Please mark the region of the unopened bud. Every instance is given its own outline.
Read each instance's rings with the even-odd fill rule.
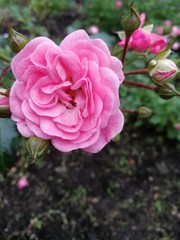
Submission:
[[[176,94],[174,90],[170,88],[165,86],[165,88],[163,85],[162,87],[158,87],[157,90],[157,94],[163,99],[167,99],[167,100],[175,96],[176,96]]]
[[[32,158],[32,162],[30,163],[32,163],[37,159],[43,157],[47,152],[49,144],[47,140],[42,139],[35,136],[33,136],[29,138],[26,143],[26,148],[28,152]]]
[[[141,118],[146,118],[152,115],[153,111],[152,113],[152,110],[144,106],[143,106],[139,108],[138,111],[138,116]]]
[[[162,84],[170,82],[174,79],[176,78],[176,76],[179,72],[179,70],[175,63],[172,60],[168,59],[163,59],[157,60],[153,59],[155,60],[151,60],[148,66],[148,70],[149,74],[152,78],[154,82],[158,85],[158,84]]]
[[[125,32],[126,36],[129,37],[133,34],[133,32],[139,28],[140,26],[140,18],[139,13],[135,10],[133,6],[133,2],[132,2],[129,7],[129,11],[122,17],[121,23],[122,27]]]
[[[14,51],[16,53],[20,52],[25,46],[28,42],[28,39],[22,34],[16,31],[9,25],[8,24],[9,38],[9,44],[13,52]]]

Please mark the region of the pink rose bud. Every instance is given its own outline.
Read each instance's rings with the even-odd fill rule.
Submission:
[[[163,35],[163,27],[162,26],[158,26],[157,28],[156,26],[156,31],[158,35]]]
[[[18,181],[17,183],[17,187],[20,191],[21,190],[28,186],[29,184],[26,178],[27,177],[22,176]]]
[[[88,30],[90,34],[94,34],[92,35],[97,34],[99,33],[99,28],[97,26],[93,25],[91,26],[90,26]]]
[[[122,2],[118,0],[116,2],[116,8],[118,9],[122,7]]]
[[[180,130],[180,123],[179,123],[175,125],[175,128],[179,130]]]
[[[154,60],[150,61],[148,68],[149,75],[153,78],[154,82],[159,83],[166,83],[172,81],[176,76],[179,71],[179,70],[174,62],[168,59],[162,59],[160,60]]]
[[[165,26],[170,27],[172,25],[172,21],[170,20],[165,20],[164,23]]]
[[[179,36],[180,36],[180,27],[178,26],[174,26],[172,27],[171,36],[175,38]]]
[[[172,47],[172,49],[176,51],[180,48],[180,44],[177,42],[175,42]]]
[[[6,96],[6,94],[7,90],[3,88],[0,88],[0,117],[9,117],[10,115],[9,99],[10,98]]]

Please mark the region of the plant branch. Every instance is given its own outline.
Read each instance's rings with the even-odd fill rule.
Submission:
[[[148,70],[146,69],[139,69],[135,70],[132,70],[124,72],[124,74],[125,76],[129,75],[140,74],[148,74]]]
[[[148,89],[154,91],[158,90],[157,89],[157,87],[155,86],[153,86],[141,83],[137,82],[127,81],[129,80],[125,80],[124,79],[123,84],[136,86],[137,87]]]
[[[137,114],[139,112],[137,110],[133,110],[125,109],[121,109],[122,112],[132,114]]]
[[[128,47],[128,42],[129,44],[130,37],[127,37],[126,35],[125,43],[122,55],[122,59],[121,60],[124,67],[126,55]]]
[[[9,64],[10,60],[9,57],[5,56],[4,54],[0,53],[0,59],[5,62],[8,62]]]
[[[6,66],[6,67],[2,69],[2,71],[0,75],[0,82],[1,80],[5,75],[9,68],[9,66]]]

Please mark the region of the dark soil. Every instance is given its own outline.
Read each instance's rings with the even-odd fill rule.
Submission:
[[[0,185],[0,240],[25,240],[29,239],[38,240],[180,240],[180,179],[179,160],[180,154],[178,142],[170,142],[163,138],[163,136],[157,135],[150,130],[139,131],[131,129],[125,129],[121,136],[121,140],[111,143],[104,148],[104,150],[97,154],[88,154],[80,150],[70,153],[62,154],[53,149],[50,152],[43,161],[39,161],[33,165],[25,164],[22,169],[22,159],[18,162],[16,167],[12,169],[6,180],[1,180]],[[26,175],[30,185],[22,190],[17,189],[16,184],[20,174]]]

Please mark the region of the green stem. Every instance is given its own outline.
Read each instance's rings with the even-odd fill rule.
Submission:
[[[0,54],[0,59],[5,62],[9,62],[8,63],[10,62],[10,58],[1,53]]]
[[[0,82],[1,80],[5,75],[9,68],[9,66],[5,66],[7,67],[3,68],[0,76]]]
[[[124,74],[125,76],[129,75],[140,74],[148,74],[148,70],[146,69],[139,69],[135,70],[132,70],[124,72]]]
[[[137,82],[127,81],[129,80],[125,80],[124,79],[123,84],[136,86],[137,87],[148,89],[154,91],[158,90],[157,89],[157,87],[156,86],[152,86],[145,84]]]

